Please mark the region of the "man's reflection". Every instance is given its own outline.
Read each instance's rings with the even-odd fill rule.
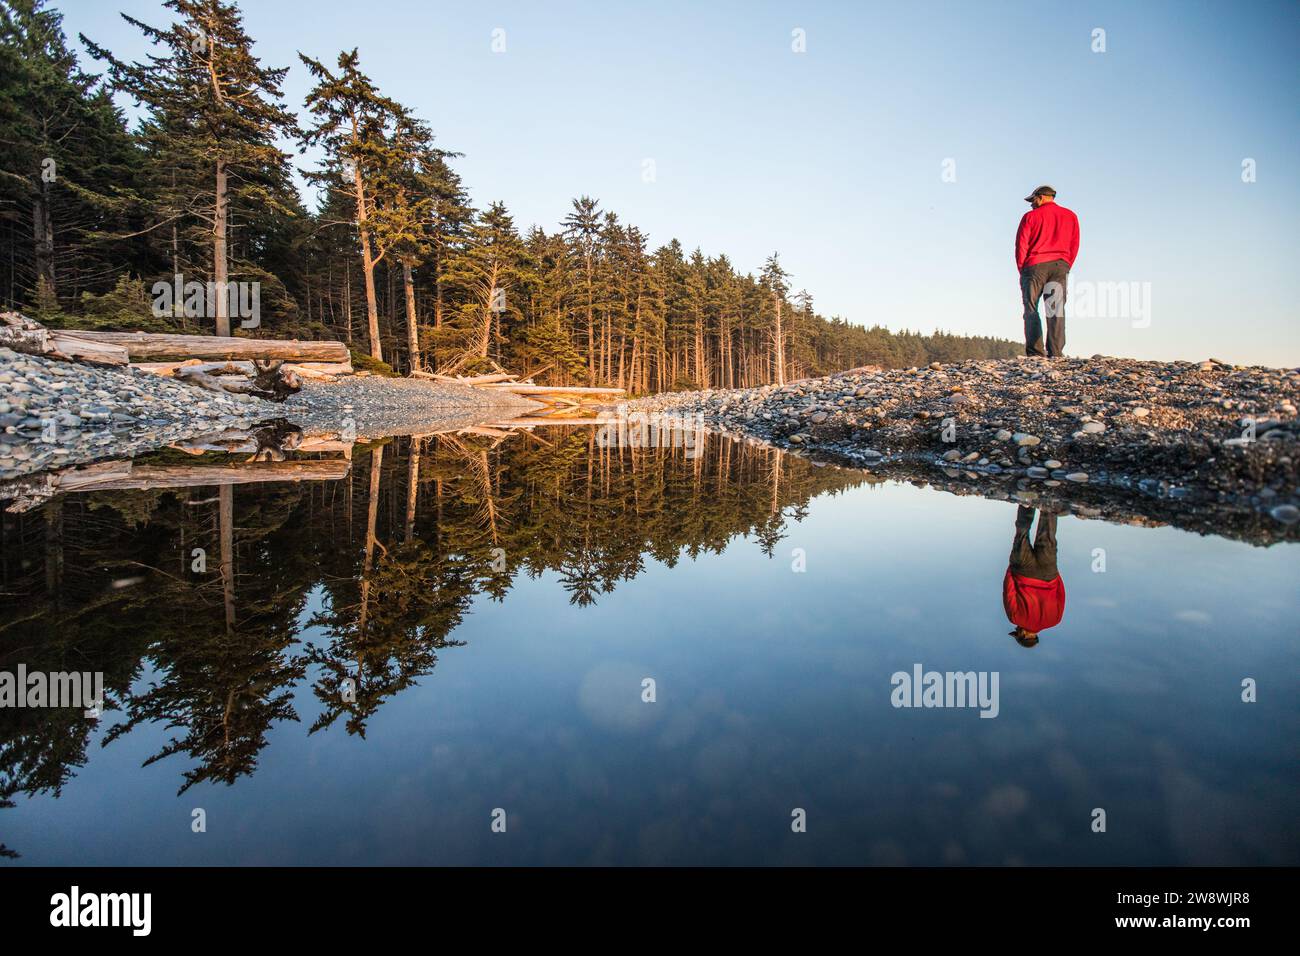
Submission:
[[[1030,532],[1037,510],[1021,504],[1018,508],[1013,544],[1003,586],[1003,600],[1007,618],[1017,627],[1011,634],[1022,646],[1031,647],[1037,645],[1039,633],[1060,623],[1063,616],[1065,601],[1064,585],[1057,568],[1056,515],[1045,511],[1039,516],[1037,529],[1031,545]]]

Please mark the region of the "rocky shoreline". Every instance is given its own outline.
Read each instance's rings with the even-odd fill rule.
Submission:
[[[369,376],[347,376],[332,382],[309,382],[289,402],[273,403],[249,395],[214,392],[135,369],[54,360],[0,348],[0,482],[110,457],[124,458],[199,435],[279,420],[320,430],[350,425],[361,435],[369,423],[381,431],[408,424],[464,419],[467,413],[479,410],[519,414],[535,405],[527,400],[440,383]]]
[[[817,459],[947,486],[946,490],[1033,501],[1055,510],[1152,519],[1206,532],[1227,533],[1260,543],[1300,539],[1300,429],[1296,417],[1300,393],[1300,370],[1234,366],[1219,362],[1149,362],[1096,356],[1089,359],[975,361],[898,370],[860,369],[779,386],[664,394],[629,402],[629,410],[701,417],[717,430],[760,440]]]
[[[277,416],[277,406],[252,396],[215,393],[137,370],[53,360],[0,348],[0,481],[111,455],[128,455],[200,432],[242,425]]]
[[[331,381],[306,381],[301,391],[275,407],[279,415],[305,428],[329,428],[348,418],[353,419],[359,433],[365,435],[410,433],[435,422],[463,420],[467,414],[484,413],[509,418],[539,407],[537,403],[506,392],[495,392],[420,379],[367,376],[341,376]]]
[[[1162,363],[1098,357],[1090,359],[976,361],[899,370],[860,369],[779,386],[662,394],[628,403],[626,409],[701,418],[712,427],[733,437],[761,441],[819,461],[868,469],[879,475],[928,484],[955,493],[1033,502],[1041,507],[1111,520],[1163,523],[1263,544],[1300,538],[1300,422],[1300,371],[1232,366],[1218,361]],[[285,403],[210,391],[136,370],[57,361],[0,349],[0,482],[108,458],[124,458],[203,435],[278,421],[319,434],[341,430],[384,436],[525,413],[536,404],[516,396],[427,381],[361,375],[308,383]]]

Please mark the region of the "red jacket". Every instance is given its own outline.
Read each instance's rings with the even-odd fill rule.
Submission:
[[[1065,594],[1062,577],[1058,576],[1050,582],[1013,574],[1009,568],[1003,581],[1003,594],[1004,608],[1010,622],[1028,631],[1036,633],[1059,624],[1063,616],[1065,601]]]
[[[1063,258],[1072,268],[1079,249],[1080,237],[1078,218],[1072,211],[1054,202],[1048,202],[1025,213],[1021,220],[1016,234],[1015,255],[1017,270],[1022,270],[1026,266]]]

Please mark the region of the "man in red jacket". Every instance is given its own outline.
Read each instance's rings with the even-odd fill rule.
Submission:
[[[1029,532],[1035,518],[1035,509],[1021,505],[1018,509],[1013,543],[1008,568],[1003,580],[1003,603],[1008,620],[1017,626],[1011,634],[1022,646],[1031,647],[1037,645],[1039,632],[1060,624],[1066,602],[1063,582],[1057,568],[1056,515],[1044,512],[1038,517],[1038,527],[1031,546]]]
[[[1074,212],[1055,203],[1056,190],[1044,184],[1024,199],[1034,207],[1022,217],[1016,235],[1015,258],[1021,284],[1027,355],[1061,357],[1065,342],[1065,307],[1067,279],[1079,249],[1079,222]],[[1047,316],[1046,348],[1044,348],[1042,321],[1038,309],[1039,297],[1044,297]]]

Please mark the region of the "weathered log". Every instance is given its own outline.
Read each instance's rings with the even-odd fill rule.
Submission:
[[[615,387],[567,386],[540,385],[508,382],[504,383],[482,385],[477,387],[498,391],[513,392],[518,394],[533,395],[551,394],[580,396],[584,395],[599,396],[605,395],[616,396],[624,394],[626,389]]]
[[[286,365],[286,369],[292,371],[303,379],[315,381],[326,381],[334,379],[338,373],[331,373],[321,372],[299,365]]]
[[[531,383],[533,379],[540,375],[554,366],[555,363],[552,362],[530,372],[526,373],[526,380]]]
[[[0,347],[5,347],[24,354],[43,355],[53,350],[48,332],[43,329],[29,329],[6,326],[2,326],[0,330]]]
[[[250,430],[232,428],[217,432],[194,436],[178,442],[171,443],[168,447],[194,454],[202,454],[209,451],[232,452],[258,449],[257,441]]]
[[[131,362],[130,367],[141,371],[172,378],[179,369],[188,368],[207,373],[212,373],[224,369],[229,370],[223,374],[242,374],[252,376],[257,372],[252,361],[204,362],[198,359],[189,359],[184,361],[174,362]]]
[[[131,367],[148,373],[171,377],[181,368],[195,368],[202,372],[212,373],[221,371],[221,374],[243,374],[252,377],[258,373],[253,361],[203,362],[197,359],[190,359],[180,362],[132,362]],[[342,374],[351,374],[353,370],[350,362],[332,363],[293,363],[285,362],[283,367],[288,371],[303,377],[318,380],[327,380]]]
[[[44,330],[44,326],[35,320],[15,311],[0,312],[0,323],[10,328],[31,331]]]
[[[136,489],[154,489],[254,483],[274,481],[334,481],[346,477],[351,463],[341,459],[271,461],[248,462],[226,465],[133,465],[127,474],[78,483],[74,489],[59,482],[58,490],[90,491]]]
[[[338,363],[350,361],[347,345],[338,341],[284,340],[136,332],[77,332],[78,337],[124,347],[132,361],[161,361],[193,358],[208,361],[276,359],[288,362],[317,362]]]
[[[198,366],[178,368],[175,374],[176,379],[207,390],[225,394],[255,394],[258,390],[250,378],[234,375],[216,376],[203,371]]]
[[[125,365],[129,362],[129,353],[124,347],[91,339],[89,333],[52,330],[50,336],[54,356],[71,360],[118,366]]]
[[[78,360],[113,365],[127,364],[127,350],[119,346],[91,340],[88,336],[94,334],[48,329],[36,321],[16,312],[0,313],[0,347],[6,347],[18,352],[65,360]]]
[[[176,368],[174,374],[177,379],[212,391],[251,395],[270,400],[281,401],[301,388],[301,379],[281,362],[263,363],[254,361],[254,375],[249,379],[240,364],[232,363],[214,367],[210,365],[183,365]]]
[[[323,437],[313,437],[304,439],[297,449],[300,452],[341,452],[345,458],[350,458],[355,443],[351,441],[345,441],[341,439],[334,439]]]
[[[137,465],[130,460],[103,462],[46,473],[8,482],[0,487],[0,500],[8,500],[8,510],[12,513],[27,512],[60,494],[109,490],[160,489],[286,481],[336,481],[347,477],[351,462],[343,458],[319,460],[258,461],[224,465]]]
[[[290,395],[299,391],[302,385],[301,377],[283,362],[263,362],[254,360],[257,372],[253,380],[264,396],[276,401],[282,401]]]
[[[292,362],[286,363],[292,370],[301,373],[312,373],[316,376],[324,376],[331,377],[337,375],[352,374],[354,370],[349,360],[342,362]]]
[[[95,463],[85,466],[26,476],[0,484],[0,501],[8,501],[6,510],[14,514],[26,512],[38,507],[64,491],[73,491],[88,483],[127,476],[131,466],[131,461],[112,461]]]
[[[509,373],[493,373],[476,376],[453,376],[441,373],[417,372],[410,373],[415,377],[445,383],[525,396],[542,402],[570,406],[579,405],[594,398],[624,396],[625,389],[617,387],[561,386],[537,385],[531,381],[521,382],[516,375]]]
[[[516,385],[508,387],[500,387],[500,390],[530,397],[537,397],[545,401],[547,396],[556,399],[573,399],[580,400],[587,397],[614,396],[622,396],[625,392],[623,388],[611,387],[544,386],[540,385]]]
[[[489,374],[467,377],[457,377],[457,381],[463,384],[474,386],[516,381],[518,376],[508,373],[493,373]]]
[[[510,373],[494,373],[477,376],[457,376],[419,371],[412,371],[408,374],[421,379],[437,381],[442,383],[474,387],[502,386],[517,382],[517,376]]]

